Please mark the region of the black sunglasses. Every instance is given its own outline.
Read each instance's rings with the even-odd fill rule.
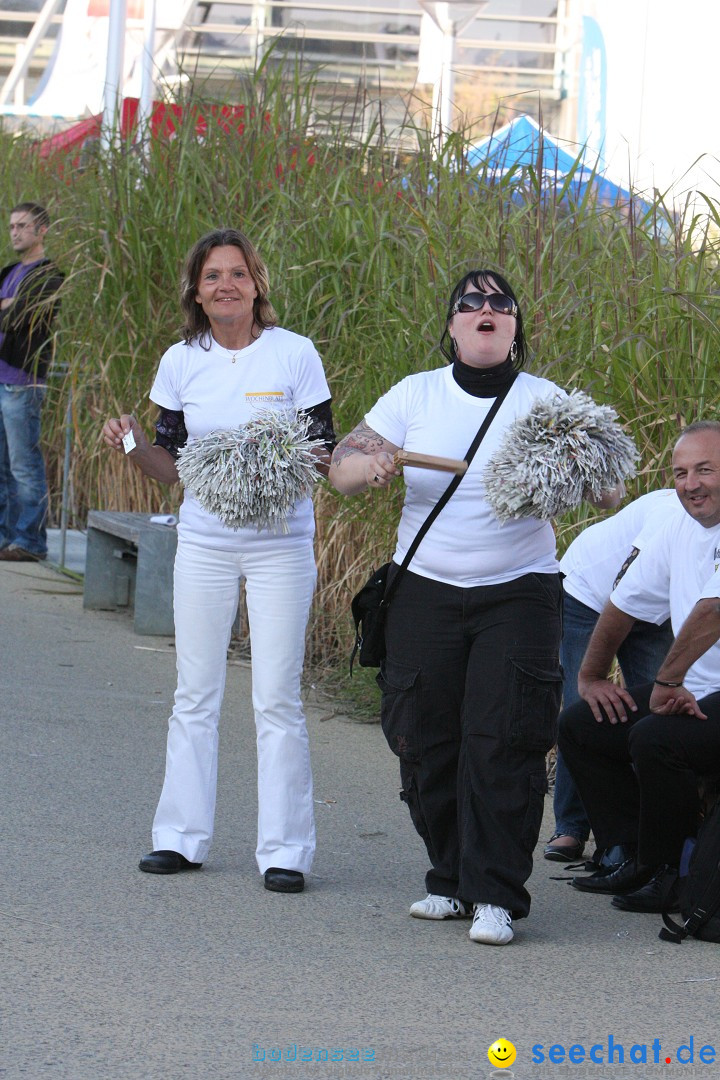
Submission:
[[[516,317],[518,313],[517,305],[509,296],[499,293],[469,292],[458,298],[451,311],[451,316],[460,313],[465,313],[481,310],[487,301],[492,309],[498,313],[510,315]]]

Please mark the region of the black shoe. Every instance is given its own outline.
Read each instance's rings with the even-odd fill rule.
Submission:
[[[266,890],[287,893],[298,893],[303,891],[304,887],[304,877],[301,872],[279,868],[271,867],[264,873],[264,886]]]
[[[657,869],[648,882],[642,887],[625,894],[613,897],[612,904],[615,908],[625,911],[655,913],[660,913],[664,910],[671,912],[676,912],[680,911],[679,903],[678,871],[674,868],[664,865]]]
[[[169,850],[158,850],[150,853],[142,858],[138,864],[141,871],[158,874],[172,874],[187,870],[201,869],[202,863],[195,863],[188,860],[180,853]]]
[[[630,892],[639,888],[647,883],[654,872],[652,867],[639,866],[635,857],[625,860],[616,870],[608,873],[603,870],[584,878],[573,877],[571,883],[574,888],[583,891],[600,894],[614,894]]]
[[[544,849],[544,858],[551,861],[568,863],[573,862],[581,858],[585,847],[585,842],[571,837],[574,843],[566,845],[555,844],[554,841],[570,834],[555,833],[546,845]]]

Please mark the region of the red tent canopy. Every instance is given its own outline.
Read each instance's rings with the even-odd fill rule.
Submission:
[[[150,121],[150,131],[153,138],[172,140],[183,125],[186,107],[192,118],[196,135],[200,138],[206,135],[211,124],[216,123],[224,132],[243,137],[246,119],[255,119],[255,108],[242,105],[194,105],[187,107],[155,101],[153,105]],[[99,114],[77,123],[64,131],[39,141],[38,150],[41,158],[57,164],[61,173],[69,156],[75,165],[86,140],[100,138],[103,115]],[[136,132],[139,100],[135,98],[124,98],[122,105],[119,130],[121,138],[129,142]],[[285,165],[279,160],[275,167],[276,177],[281,177],[285,167],[295,171],[298,165],[299,147],[292,147]],[[263,131],[269,137],[275,137],[269,114],[264,115]],[[315,156],[312,149],[308,149],[305,159],[307,165],[315,165]]]
[[[58,153],[66,153],[80,148],[88,138],[98,138],[101,132],[102,113],[74,124],[63,132],[48,137],[39,143],[39,153],[42,158],[48,158]],[[192,105],[191,112],[195,121],[196,134],[201,137],[207,133],[209,121],[215,120],[225,132],[235,131],[239,136],[244,133],[246,105],[211,105],[202,107]],[[150,121],[150,129],[153,137],[173,138],[183,121],[184,107],[178,105],[154,101]],[[120,134],[123,139],[131,139],[137,127],[138,98],[125,98],[122,103],[120,122]],[[269,129],[269,116],[266,120]]]

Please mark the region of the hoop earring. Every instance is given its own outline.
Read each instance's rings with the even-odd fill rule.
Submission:
[[[517,344],[514,339],[510,347],[509,356],[512,364],[516,363],[518,351]]]

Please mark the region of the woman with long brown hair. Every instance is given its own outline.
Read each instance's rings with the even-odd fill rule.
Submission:
[[[300,695],[306,625],[316,577],[313,549],[314,521],[311,498],[299,499],[289,517],[287,533],[250,527],[230,529],[186,490],[179,518],[174,594],[178,684],[169,728],[165,779],[153,826],[153,851],[140,861],[140,870],[164,875],[201,867],[209,852],[214,822],[219,715],[225,684],[227,649],[238,604],[240,581],[245,578],[252,653],[253,700],[258,752],[258,836],[256,859],[268,890],[299,893],[312,863],[315,845],[311,768],[307,733]],[[185,317],[184,340],[170,347],[162,359],[149,397],[160,407],[152,446],[131,414],[108,420],[102,432],[108,446],[122,453],[124,437],[131,431],[136,445],[127,458],[146,475],[171,485],[178,481],[176,461],[180,447],[215,430],[237,428],[251,419],[258,407],[305,411],[310,417],[310,435],[323,439],[329,452],[334,440],[328,388],[319,356],[310,340],[279,327],[269,298],[268,271],[252,243],[237,229],[218,229],[201,238],[188,254],[182,278],[181,304]]]

